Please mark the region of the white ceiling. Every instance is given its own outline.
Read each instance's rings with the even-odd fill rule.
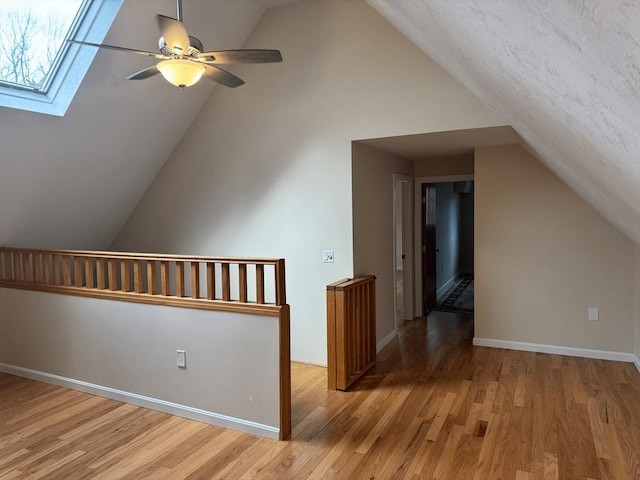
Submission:
[[[369,0],[367,1],[425,52],[506,119],[546,164],[605,216],[636,242],[640,244],[640,1],[620,0]]]
[[[509,126],[500,126],[482,128],[425,133],[362,140],[361,142],[376,148],[410,160],[419,160],[428,157],[456,155],[473,152],[475,148],[488,146],[524,143],[519,135]]]

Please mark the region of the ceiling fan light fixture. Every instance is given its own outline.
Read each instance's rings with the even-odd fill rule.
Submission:
[[[185,59],[171,59],[162,61],[157,64],[158,69],[166,80],[176,86],[182,88],[191,86],[198,82],[205,72],[206,69],[204,65]]]

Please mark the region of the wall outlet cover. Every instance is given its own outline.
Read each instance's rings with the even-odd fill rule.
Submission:
[[[322,262],[325,263],[334,263],[334,250],[322,250]]]

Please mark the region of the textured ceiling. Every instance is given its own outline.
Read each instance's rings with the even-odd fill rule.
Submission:
[[[367,0],[370,4],[436,61],[507,120],[541,159],[550,168],[636,243],[640,243],[640,1],[617,0]]]

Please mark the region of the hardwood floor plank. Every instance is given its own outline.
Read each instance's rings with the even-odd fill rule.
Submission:
[[[292,367],[293,440],[280,443],[9,375],[0,374],[0,478],[64,480],[125,479],[183,480],[188,479],[278,480],[321,479],[375,480],[474,479],[509,478],[519,480],[571,479],[640,479],[640,376],[631,364],[477,347],[472,347],[472,318],[467,315],[437,313],[424,320],[407,322],[392,342],[379,354],[376,368],[346,392],[328,391],[325,368],[294,363]]]

